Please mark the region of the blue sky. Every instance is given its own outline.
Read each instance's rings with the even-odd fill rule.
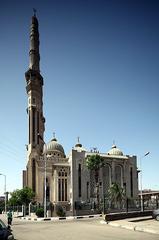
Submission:
[[[31,1],[1,1],[0,27],[1,31],[0,60],[1,77],[0,84],[0,131],[1,135],[0,142],[0,172],[7,175],[7,190],[11,191],[22,186],[22,171],[26,165],[26,151],[25,146],[28,142],[28,124],[26,111],[27,105],[27,97],[25,89],[25,79],[24,74],[29,64],[29,30],[31,17],[33,13],[32,8],[36,8],[39,22],[40,37],[41,73],[44,79],[44,114],[46,121],[45,142],[51,141],[54,131],[58,140],[63,146],[67,155],[77,141],[77,136],[80,136],[80,140],[84,147],[89,150],[95,146],[102,154],[110,149],[114,141],[124,154],[135,155],[140,159],[147,151],[151,151],[149,155],[142,159],[143,179],[143,188],[159,189],[159,104],[159,2],[152,0],[147,1],[135,0],[103,0]],[[0,194],[3,194],[4,178],[0,175]]]

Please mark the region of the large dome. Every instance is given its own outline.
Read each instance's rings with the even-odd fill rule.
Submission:
[[[61,144],[58,143],[56,138],[53,138],[47,145],[47,152],[46,150],[47,154],[49,154],[58,153],[56,154],[61,153],[60,155],[63,154],[61,155],[65,156],[65,153],[63,148]]]
[[[117,149],[116,145],[113,145],[111,149],[109,150],[107,154],[109,155],[122,156],[123,156],[123,152],[118,148]]]

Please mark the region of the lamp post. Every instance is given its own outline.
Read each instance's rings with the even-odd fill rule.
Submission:
[[[38,136],[42,141],[44,145],[43,147],[44,157],[44,217],[46,217],[46,152],[47,146],[40,134],[38,132]]]
[[[141,205],[140,203],[141,207],[141,212],[143,212],[143,198],[142,185],[142,158],[143,158],[148,155],[149,155],[150,152],[146,152],[141,158],[140,156],[140,201]]]
[[[4,176],[5,181],[4,185],[4,189],[5,199],[5,214],[7,212],[6,205],[7,200],[6,197],[7,199],[6,192],[6,175],[1,173],[0,174],[0,175]]]

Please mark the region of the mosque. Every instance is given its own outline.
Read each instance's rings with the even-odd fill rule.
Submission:
[[[45,119],[43,113],[43,88],[44,80],[40,73],[39,35],[38,21],[35,13],[31,20],[30,35],[29,68],[25,74],[26,82],[26,89],[28,100],[27,114],[28,116],[28,134],[27,157],[27,163],[26,170],[23,171],[23,187],[26,186],[32,188],[36,195],[36,201],[42,204],[44,203],[44,197],[48,203],[52,203],[54,205],[60,205],[66,209],[70,213],[75,214],[75,207],[77,203],[88,203],[97,201],[95,193],[96,189],[94,172],[89,170],[86,166],[86,159],[87,157],[97,153],[96,151],[89,151],[83,147],[78,138],[77,144],[71,149],[69,154],[66,155],[63,147],[54,136],[52,140],[48,143],[44,143]],[[99,155],[104,158],[104,167],[101,168],[99,174],[99,196],[102,200],[103,194],[107,194],[108,190],[112,183],[117,183],[125,189],[126,195],[127,197],[134,198],[138,196],[138,178],[137,161],[136,156],[125,155],[114,143],[112,147],[108,152],[102,153],[98,152]]]

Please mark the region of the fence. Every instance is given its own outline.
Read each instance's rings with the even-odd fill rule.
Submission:
[[[92,199],[92,201],[88,202],[80,201],[76,201],[74,205],[75,213],[77,215],[93,214],[98,213],[107,213],[124,212],[141,211],[141,201],[139,198],[135,199],[131,198],[132,199],[124,199],[121,201],[115,202],[106,197],[104,197],[104,202],[102,198],[97,206],[96,199]],[[37,209],[41,207],[43,208],[43,206],[39,204],[35,205],[31,204],[28,206],[7,206],[7,211],[11,210],[12,212],[13,210],[14,215],[28,215],[35,214]],[[157,199],[143,199],[143,211],[153,210],[159,208],[159,198],[155,198]],[[55,210],[53,205],[48,205],[46,209],[51,211],[51,213],[56,212],[56,207]],[[0,213],[4,212],[4,207],[0,209]],[[69,211],[70,207],[70,205],[68,209],[66,207],[65,211]]]
[[[9,210],[13,212],[15,216],[16,215],[22,215],[23,211],[23,206],[6,206],[6,210],[8,213]],[[0,214],[4,212],[5,211],[5,207],[0,207]]]
[[[137,198],[138,199],[127,199],[129,198],[124,199],[121,201],[115,202],[111,202],[110,199],[106,198],[104,198],[104,201],[100,203],[101,208],[101,210],[102,208],[104,213],[117,212],[128,212],[137,211],[141,211],[141,199]],[[143,211],[149,210],[153,210],[158,208],[159,206],[159,199],[152,199],[146,200],[148,199],[143,199]],[[101,206],[102,204],[103,206],[103,207]]]

